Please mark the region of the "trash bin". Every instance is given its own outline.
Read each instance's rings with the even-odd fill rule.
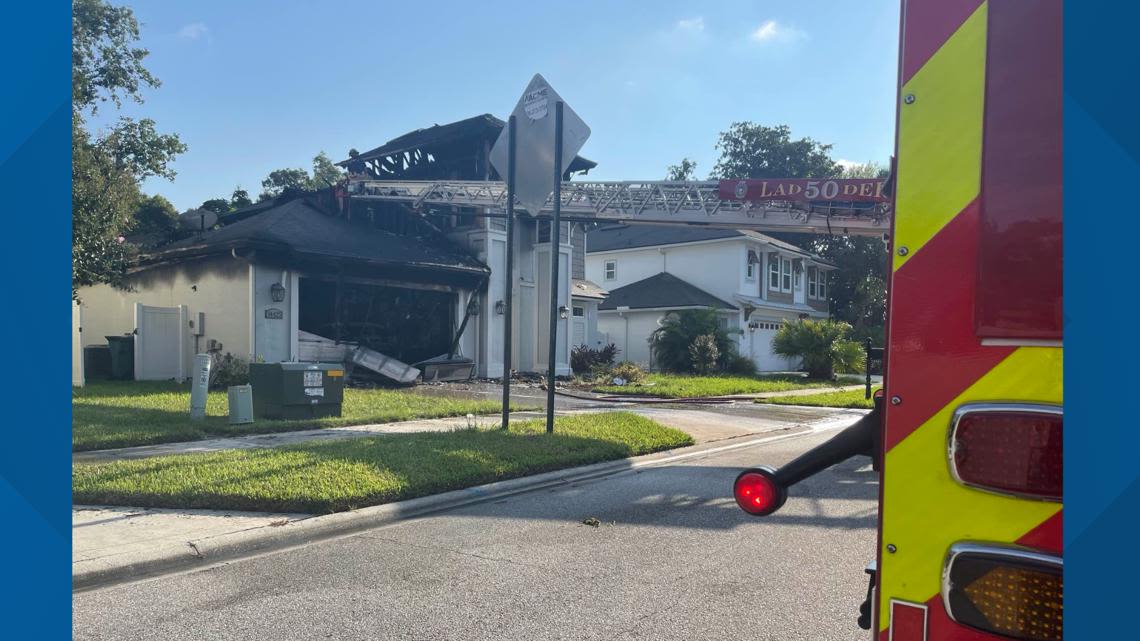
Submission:
[[[110,379],[115,380],[134,380],[134,353],[135,343],[133,334],[123,336],[106,336],[110,352]]]
[[[110,348],[106,345],[94,345],[84,347],[83,353],[84,365],[84,375],[86,380],[105,380],[111,378],[111,357]]]
[[[249,367],[249,378],[253,393],[253,413],[256,418],[291,420],[341,416],[345,370],[343,364],[321,363],[251,363]]]

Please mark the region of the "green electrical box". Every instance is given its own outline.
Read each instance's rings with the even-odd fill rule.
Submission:
[[[252,389],[253,413],[256,418],[291,420],[341,416],[345,375],[343,364],[319,363],[251,363],[249,367],[249,378]]]

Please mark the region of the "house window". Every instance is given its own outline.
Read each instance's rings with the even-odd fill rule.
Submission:
[[[580,306],[573,306],[573,317],[585,317],[585,311],[584,307]]]
[[[615,280],[616,276],[616,261],[609,260],[604,262],[604,280],[609,281]]]
[[[780,283],[780,267],[778,258],[773,257],[769,259],[769,289],[773,291],[778,291]]]
[[[792,290],[793,277],[792,270],[792,261],[789,259],[781,259],[781,292],[791,292]]]
[[[812,299],[817,298],[817,269],[809,269],[808,274],[808,297]]]
[[[537,237],[536,243],[549,243],[551,240],[551,223],[547,220],[539,220],[536,225]]]
[[[755,280],[755,263],[748,261],[746,268],[746,278],[749,280]]]
[[[822,300],[827,300],[827,295],[826,272],[820,271],[818,277],[818,285],[817,290],[818,298]]]

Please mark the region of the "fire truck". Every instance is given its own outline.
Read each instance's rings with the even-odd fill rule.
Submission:
[[[869,455],[880,476],[878,559],[867,568],[870,583],[859,624],[882,641],[1058,640],[1062,638],[1062,359],[1062,0],[905,0],[902,4],[895,164],[891,182],[890,269],[883,386],[871,413],[827,442],[778,469],[762,466],[741,472],[732,488],[738,505],[747,512],[761,517],[779,510],[796,482],[854,455]]]

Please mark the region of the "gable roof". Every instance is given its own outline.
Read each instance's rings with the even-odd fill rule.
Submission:
[[[319,207],[300,197],[280,205],[274,205],[246,218],[205,234],[172,243],[140,257],[139,265],[177,261],[198,256],[227,252],[233,249],[252,248],[280,252],[295,258],[317,258],[355,261],[377,266],[415,267],[483,275],[491,272],[487,266],[449,244],[446,240],[419,236],[406,236],[351,223],[343,218],[324,213]]]
[[[792,244],[755,231],[712,228],[698,226],[629,224],[603,227],[590,231],[587,240],[587,253],[660,246],[734,238],[750,238],[779,248],[830,265],[826,260]]]
[[[417,149],[450,144],[463,139],[487,139],[493,142],[498,138],[506,123],[491,114],[483,114],[454,122],[415,130],[392,139],[383,145],[338,163],[341,166],[346,166],[351,162],[364,162]],[[571,172],[586,171],[595,167],[597,163],[577,155],[566,171]]]
[[[667,272],[662,272],[643,280],[612,290],[609,295],[599,306],[599,310],[615,310],[620,307],[627,307],[632,310],[637,309],[706,307],[735,310],[737,307]]]

